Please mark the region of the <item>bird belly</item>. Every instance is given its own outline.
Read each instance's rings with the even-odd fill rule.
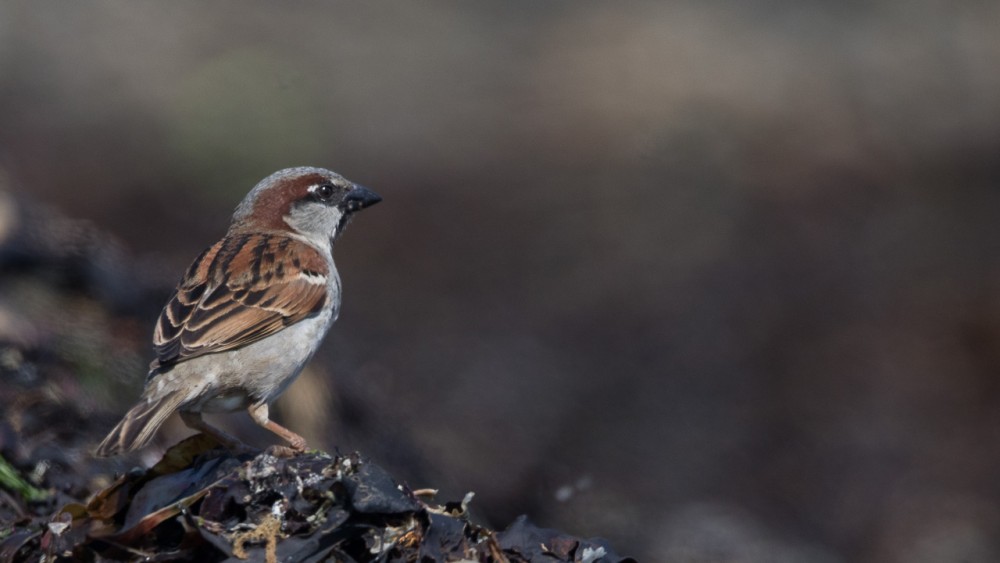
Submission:
[[[203,412],[233,412],[255,404],[271,402],[291,384],[311,358],[332,323],[332,311],[325,311],[319,315],[302,320],[264,339],[235,350],[202,356],[182,362],[157,377],[152,384],[166,389],[185,389],[190,398],[181,406],[181,410]]]

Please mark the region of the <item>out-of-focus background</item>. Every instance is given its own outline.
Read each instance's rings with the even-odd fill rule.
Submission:
[[[996,561],[1000,552],[1000,3],[915,1],[774,3],[758,2],[529,3],[7,2],[0,5],[0,163],[10,197],[43,205],[114,235],[137,281],[152,287],[153,305],[131,301],[128,286],[110,297],[132,319],[113,328],[140,351],[87,364],[106,426],[139,394],[154,316],[190,259],[224,233],[231,210],[256,181],[278,168],[306,164],[330,167],[382,194],[385,202],[359,215],[335,252],[345,287],[344,311],[313,366],[278,403],[276,417],[324,448],[359,449],[413,485],[439,487],[447,499],[475,490],[479,518],[501,526],[520,513],[575,534],[607,536],[618,551],[651,561]],[[45,306],[20,295],[0,295],[0,307],[27,318]],[[218,420],[261,446],[274,440],[235,415]],[[45,322],[77,322],[75,310]],[[175,425],[163,440],[183,435]]]

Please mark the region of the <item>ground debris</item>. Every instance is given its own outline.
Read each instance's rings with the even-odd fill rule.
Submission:
[[[577,562],[623,561],[602,540],[586,540],[536,527],[521,517],[507,531],[495,532],[472,523],[465,508],[470,499],[440,506],[427,504],[406,487],[398,485],[383,469],[357,454],[331,456],[321,452],[309,452],[283,459],[263,453],[235,456],[197,434],[170,449],[156,466],[124,475],[90,497],[89,502],[68,502],[50,515],[25,516],[4,529],[0,541],[0,563],[68,558],[87,561],[312,561],[402,562],[406,561]]]
[[[255,529],[235,534],[233,538],[233,553],[237,558],[246,560],[250,557],[245,548],[246,542],[255,542],[264,541],[266,544],[265,559],[267,563],[276,563],[277,559],[277,543],[280,536],[281,522],[280,518],[272,514],[267,516]]]

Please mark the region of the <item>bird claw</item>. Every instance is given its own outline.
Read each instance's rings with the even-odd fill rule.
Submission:
[[[279,458],[291,458],[305,450],[295,448],[291,446],[273,445],[266,449],[266,454]]]

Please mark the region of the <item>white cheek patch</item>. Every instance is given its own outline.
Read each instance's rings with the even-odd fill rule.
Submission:
[[[299,216],[288,215],[284,216],[284,221],[290,229],[286,235],[329,252],[331,248],[330,240],[334,235],[337,224],[342,214],[336,210],[324,209],[325,213]]]

